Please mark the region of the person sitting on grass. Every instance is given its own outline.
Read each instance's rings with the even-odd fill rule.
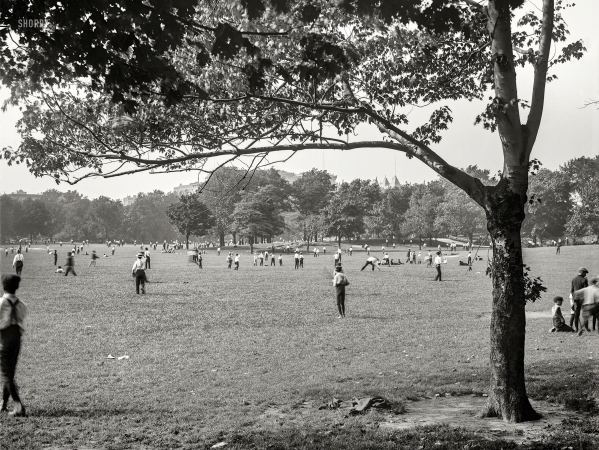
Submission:
[[[563,298],[561,296],[557,296],[553,298],[554,305],[552,308],[553,323],[553,327],[549,332],[574,332],[574,329],[567,325],[566,326],[565,320],[562,314],[561,307],[563,302]]]
[[[60,274],[64,273],[64,271],[61,266],[58,266],[57,270],[54,272]]]
[[[26,416],[25,408],[22,404],[14,378],[21,346],[21,338],[24,330],[23,322],[27,314],[27,310],[26,305],[17,298],[15,294],[19,287],[21,278],[19,276],[10,274],[3,274],[1,278],[4,291],[4,295],[0,301],[0,378],[3,384],[3,396],[0,411],[7,411],[8,401],[11,396],[16,407],[9,414],[15,416]]]
[[[384,265],[390,265],[390,259],[388,253],[385,253],[382,259],[381,264]]]

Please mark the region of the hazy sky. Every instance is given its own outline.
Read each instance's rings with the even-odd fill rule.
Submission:
[[[571,158],[599,155],[599,109],[592,107],[582,108],[590,99],[599,100],[599,29],[596,22],[599,17],[599,0],[581,0],[575,7],[566,11],[564,15],[573,39],[583,39],[587,52],[580,61],[572,61],[556,68],[557,80],[548,84],[543,119],[532,157],[540,159],[544,167],[554,170]],[[397,176],[400,182],[420,182],[435,178],[436,174],[419,161],[406,159],[405,154],[384,149],[341,151],[313,150],[298,153],[286,163],[274,167],[297,173],[313,168],[324,169],[337,175],[340,180],[369,179]],[[50,178],[36,178],[23,166],[9,166],[1,159],[0,164],[0,193],[9,193],[21,188],[29,193],[38,193],[50,188],[62,190],[74,189],[91,198],[103,195],[116,198],[157,189],[169,192],[174,186],[198,181],[195,173],[158,174],[160,175],[140,174],[108,179],[87,180],[74,186],[64,184],[58,185]],[[450,106],[454,113],[454,121],[443,135],[443,141],[431,147],[451,164],[460,167],[475,164],[496,173],[502,166],[501,148],[498,136],[473,125],[474,119],[485,106],[481,103],[461,102]],[[18,147],[20,138],[15,129],[15,123],[19,116],[19,110],[14,108],[0,114],[0,149],[6,146]],[[530,67],[519,73],[519,98],[530,99],[531,86]],[[364,126],[355,139],[364,140],[376,139],[379,135],[377,131]],[[6,89],[0,89],[0,102],[7,97]],[[531,2],[540,7],[540,0]],[[521,117],[525,122],[526,109]],[[419,113],[415,110],[410,117]]]

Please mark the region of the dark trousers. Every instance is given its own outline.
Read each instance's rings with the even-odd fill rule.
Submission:
[[[57,256],[55,256],[54,259],[54,264],[56,267],[57,263]]]
[[[238,270],[239,266],[239,262],[237,262],[239,261],[235,262],[235,269],[233,270]]]
[[[228,268],[230,269],[232,266],[232,260],[229,260],[228,263]]]
[[[199,268],[203,268],[202,265],[202,259],[198,259],[197,263],[199,267]]]
[[[372,267],[373,272],[375,269],[375,264],[373,262],[369,261],[367,261],[365,265],[360,269],[363,270],[369,265],[373,266]]]
[[[74,266],[66,266],[65,275],[66,276],[70,273],[71,273],[75,276],[77,276],[77,275],[74,269]]]
[[[140,295],[140,286],[141,288],[141,293],[145,295],[145,284],[146,278],[145,271],[140,269],[138,269],[136,273],[135,279],[136,289],[136,293]]]
[[[22,271],[23,266],[23,262],[19,261],[18,260],[15,264],[16,275],[20,276]]]
[[[295,269],[298,269],[299,267],[299,259],[296,258],[295,261]]]
[[[272,258],[271,261],[270,265],[272,266],[276,266],[276,263],[274,258]]]
[[[578,331],[579,327],[581,308],[581,301],[575,299],[573,308],[574,310],[574,314],[570,316],[570,327],[575,328],[576,331]]]
[[[21,346],[21,331],[18,325],[12,325],[0,331],[0,339],[2,343],[0,347],[0,380],[3,384],[3,394],[2,409],[6,408],[9,397],[12,397],[14,402],[20,403],[20,398],[18,393],[18,389],[14,381],[15,373]]]
[[[435,278],[435,281],[442,281],[441,276],[441,267],[440,265],[436,265],[435,267],[437,271],[437,274]]]
[[[345,286],[336,286],[336,295],[337,305],[340,316],[344,317],[345,315]]]
[[[303,259],[300,259],[299,262],[300,268],[303,268]]]
[[[145,264],[145,269],[151,269],[151,261],[150,257],[146,257]]]

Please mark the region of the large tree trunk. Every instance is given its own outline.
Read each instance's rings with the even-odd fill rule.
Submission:
[[[186,249],[189,249],[189,234],[187,234],[185,235],[186,239]]]
[[[531,406],[526,393],[524,371],[525,341],[525,283],[523,271],[522,250],[520,234],[521,225],[524,218],[524,204],[521,195],[511,190],[508,181],[504,179],[495,187],[487,187],[487,225],[493,245],[492,274],[493,297],[490,340],[491,352],[490,356],[491,368],[490,390],[487,405],[481,413],[482,417],[500,417],[509,422],[519,422],[538,419],[540,417]]]
[[[220,247],[224,247],[225,245],[225,235],[223,231],[222,230],[219,234],[219,243]]]
[[[253,236],[249,236],[248,241],[249,239],[250,250],[250,254],[254,255],[253,254],[254,252],[253,248],[254,242],[254,238]]]

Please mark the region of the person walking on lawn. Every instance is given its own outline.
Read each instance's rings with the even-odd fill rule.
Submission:
[[[66,268],[65,272],[65,276],[69,276],[67,275],[72,272],[73,276],[77,276],[77,275],[74,268],[75,263],[74,258],[74,252],[68,252],[67,255],[67,260],[65,264],[65,268]]]
[[[441,269],[442,260],[441,257],[441,251],[436,251],[436,256],[434,261],[435,267],[437,271],[437,274],[435,278],[435,281],[442,281],[441,276],[442,278]]]
[[[582,298],[577,298],[574,296],[574,292],[582,289],[588,287],[588,281],[586,277],[588,270],[582,266],[578,271],[578,275],[573,278],[571,283],[570,302],[571,308],[571,312],[569,326],[573,328],[577,331],[579,331],[580,314],[582,305]]]
[[[372,266],[372,270],[374,271],[376,266],[380,271],[380,267],[377,266],[379,260],[378,258],[374,256],[369,256],[371,257],[368,257],[366,262],[364,266],[361,269],[362,272],[368,265],[371,265]]]
[[[57,250],[54,250],[53,254],[54,262],[55,267],[57,264],[57,260],[58,256],[57,254]]]
[[[144,267],[145,267],[144,261],[142,259],[144,254],[140,252],[137,256],[137,258],[132,267],[132,275],[135,279],[136,291],[137,294],[140,294],[140,286],[141,288],[141,294],[145,294],[145,284],[147,280]]]
[[[92,266],[92,265],[96,266],[98,257],[95,250],[93,250],[91,256],[91,260],[89,265],[88,268]]]
[[[27,309],[24,303],[19,300],[15,294],[19,287],[21,278],[19,276],[10,274],[5,274],[1,277],[4,293],[0,303],[0,377],[3,384],[3,390],[2,403],[0,411],[7,411],[8,401],[11,396],[16,408],[8,414],[15,416],[27,416],[19,395],[18,388],[14,380],[15,373],[21,346],[22,333],[24,332],[23,322],[27,314]]]
[[[349,285],[349,282],[345,274],[343,273],[341,265],[336,265],[333,280],[333,285],[336,290],[336,297],[338,310],[339,314],[338,319],[345,318],[345,287]]]
[[[151,269],[151,263],[150,252],[148,249],[148,247],[146,247],[145,250],[145,269]]]
[[[24,263],[24,258],[20,248],[19,248],[13,260],[13,268],[15,268],[17,276],[21,276],[22,270]]]

